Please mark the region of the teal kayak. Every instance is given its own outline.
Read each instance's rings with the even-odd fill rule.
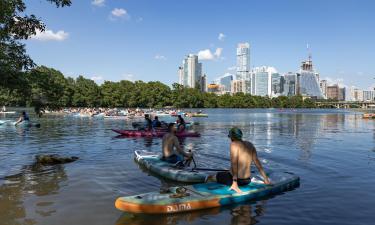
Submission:
[[[266,186],[258,176],[253,177],[250,184],[240,187],[242,193],[237,193],[229,189],[229,187],[215,182],[197,184],[188,186],[170,188],[168,193],[151,192],[132,196],[120,197],[115,201],[115,207],[122,211],[133,213],[162,214],[169,214],[217,207],[244,202],[255,199],[280,193],[293,189],[299,186],[299,177],[291,173],[285,172],[273,172],[268,174],[272,184]]]
[[[159,176],[172,180],[189,183],[202,183],[206,181],[209,174],[201,171],[194,171],[190,168],[179,168],[175,167],[175,165],[162,160],[161,159],[161,155],[157,154],[153,152],[145,151],[135,151],[134,153],[135,161],[142,166],[147,170]]]

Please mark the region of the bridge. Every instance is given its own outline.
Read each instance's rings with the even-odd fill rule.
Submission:
[[[375,109],[375,101],[367,101],[363,102],[357,101],[317,101],[315,102],[318,107],[323,107],[321,108],[327,107],[338,108],[342,108],[346,109],[351,108],[373,109]]]

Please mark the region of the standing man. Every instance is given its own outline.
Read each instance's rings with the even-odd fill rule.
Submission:
[[[247,141],[243,141],[242,138],[243,135],[241,130],[235,127],[230,130],[228,136],[231,140],[230,149],[231,169],[227,172],[221,172],[217,173],[216,178],[216,182],[230,186],[230,189],[235,191],[238,193],[243,193],[238,186],[248,185],[251,181],[251,165],[253,161],[257,168],[264,179],[264,184],[270,184],[269,179],[264,171],[260,161],[258,158],[256,149],[253,144]]]

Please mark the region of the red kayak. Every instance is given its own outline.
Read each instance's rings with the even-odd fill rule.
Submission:
[[[124,136],[133,137],[161,137],[163,136],[168,132],[164,131],[149,131],[131,130],[122,130],[112,129],[112,131],[113,131]],[[196,132],[180,132],[175,134],[178,137],[200,137],[200,134]]]

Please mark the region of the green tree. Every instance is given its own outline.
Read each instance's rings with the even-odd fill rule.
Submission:
[[[31,36],[35,34],[37,30],[44,31],[45,25],[34,15],[25,15],[26,5],[23,0],[0,0],[0,79],[0,87],[14,88],[22,85],[23,75],[22,71],[28,70],[34,66],[32,59],[26,54],[25,45],[19,41],[21,40],[27,39]],[[52,3],[53,3],[58,7],[71,6],[71,0],[47,0]]]

